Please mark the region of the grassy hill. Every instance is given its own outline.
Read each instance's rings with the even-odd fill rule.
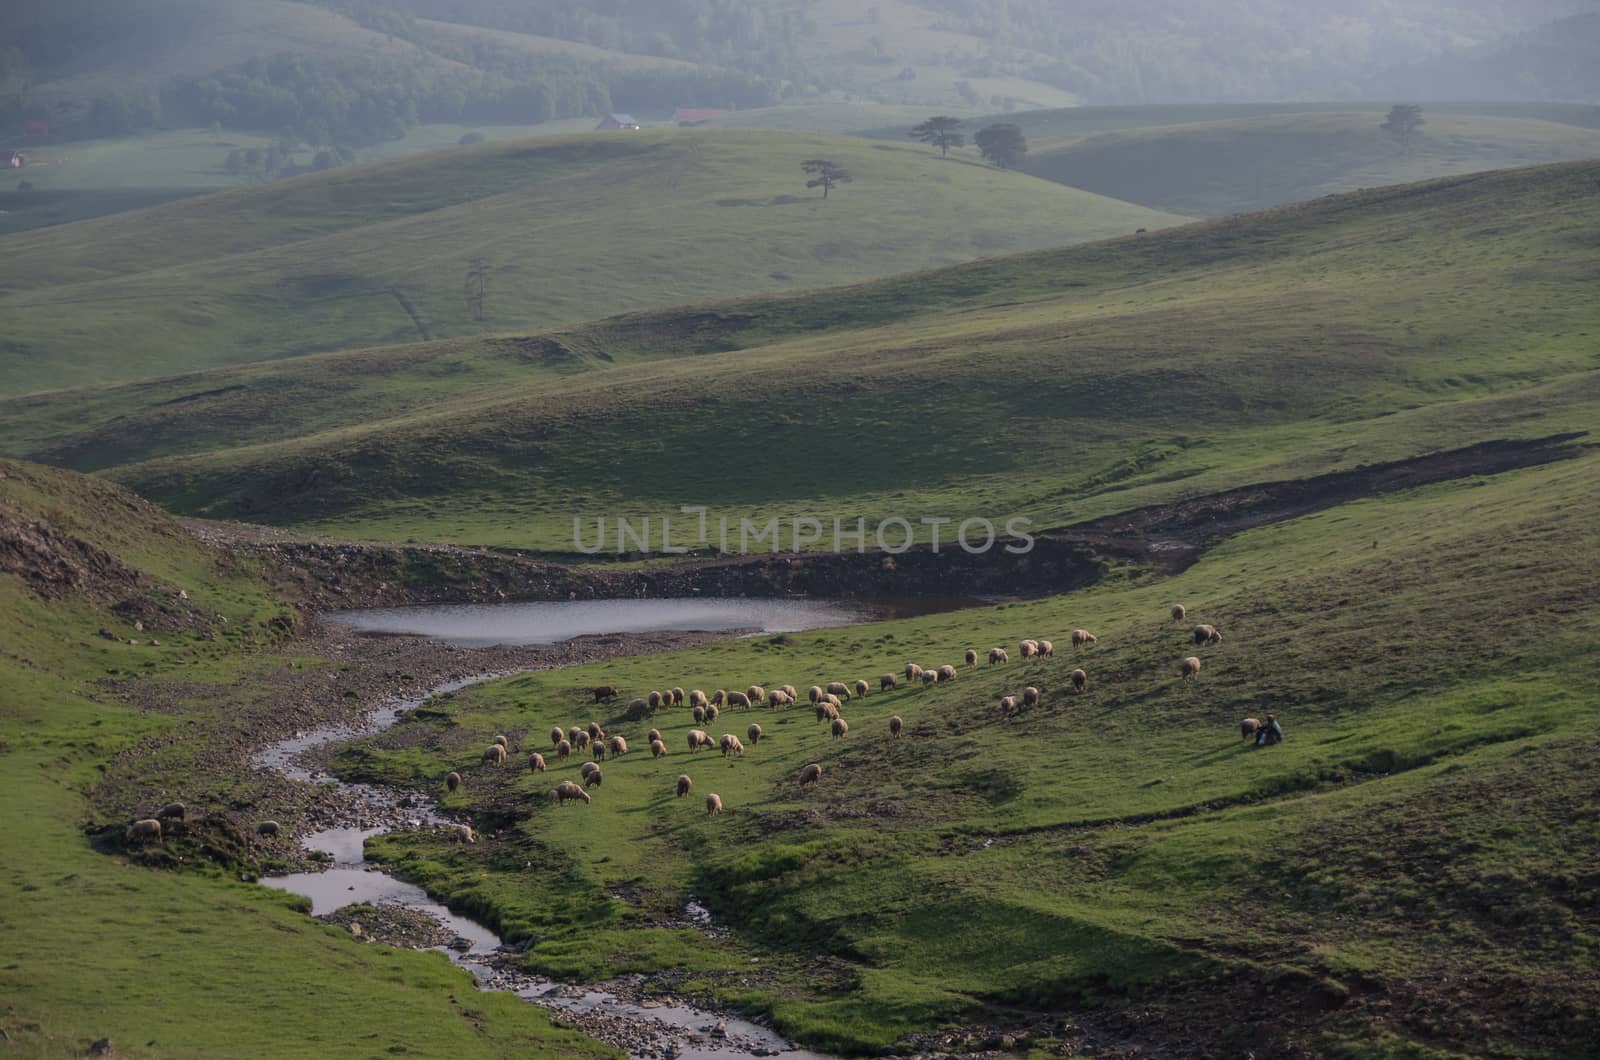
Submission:
[[[1600,157],[1600,130],[1546,120],[1429,112],[1421,135],[1406,149],[1380,129],[1385,109],[1336,112],[1291,112],[1268,116],[1178,124],[1098,134],[1031,154],[1026,169],[1036,175],[1178,213],[1215,216],[1355,189],[1526,164]]]
[[[1046,526],[1254,481],[1289,478],[1493,438],[1588,428],[1595,414],[1591,235],[1600,223],[1590,189],[1600,164],[1578,162],[1384,189],[1171,230],[803,295],[620,318],[534,337],[450,341],[337,353],[132,384],[12,399],[0,406],[0,450],[109,473],[182,512],[309,526],[352,535],[570,549],[573,516],[667,514],[694,503],[731,518],[836,512],[845,518],[1023,514]]]
[[[216,849],[238,851],[238,837],[196,811],[183,834],[170,833],[168,871],[156,871],[97,830],[124,819],[100,802],[108,763],[161,748],[168,757],[163,789],[196,805],[213,800],[248,820],[262,789],[247,769],[207,795],[197,778],[209,735],[227,729],[225,694],[196,696],[197,687],[251,684],[263,674],[262,653],[292,621],[292,613],[255,574],[202,549],[166,513],[108,483],[34,465],[0,460],[0,766],[9,780],[0,813],[6,852],[0,878],[3,1026],[9,1051],[28,1057],[83,1055],[90,1042],[109,1036],[121,1056],[293,1056],[393,1052],[490,1057],[522,1052],[580,1057],[613,1055],[573,1032],[554,1028],[540,1010],[509,995],[474,995],[471,977],[436,955],[362,945],[345,931],[305,917],[301,901],[271,889],[242,885]],[[297,664],[320,672],[325,661],[303,658]]]
[[[555,326],[629,310],[678,305],[737,294],[792,290],[862,279],[927,265],[1086,240],[1172,222],[1166,215],[1020,175],[936,158],[921,148],[844,138],[712,130],[670,130],[480,145],[379,165],[352,167],[121,215],[5,237],[0,262],[0,311],[8,321],[0,358],[5,390],[14,393],[72,384],[108,382],[354,345]],[[801,160],[831,157],[855,175],[827,201],[806,188]],[[463,299],[464,275],[475,257],[492,270],[486,321],[473,320]]]
[[[1567,1056],[1596,1029],[1596,751],[1600,568],[1596,568],[1599,456],[1591,449],[1573,461],[1362,500],[1230,539],[1174,578],[1124,571],[1089,591],[908,621],[728,643],[696,652],[516,677],[441,703],[342,755],[342,773],[437,792],[450,769],[466,781],[445,803],[494,828],[497,838],[475,849],[404,834],[381,838],[368,850],[531,947],[521,960],[539,972],[578,977],[641,972],[660,989],[702,992],[770,1014],[782,1030],[835,1050],[883,1056],[947,1034],[1069,1056],[1085,1036],[1159,1053],[1309,1056]],[[861,679],[874,691],[844,705],[849,734],[833,739],[808,708],[731,710],[699,727],[682,707],[634,721],[588,697],[588,687],[724,689]],[[557,809],[543,797],[587,758],[556,761],[546,733],[595,719],[634,748],[607,761],[592,804]],[[949,684],[879,693],[878,674],[946,662],[1027,636],[1054,639],[1054,660],[965,669]],[[496,732],[550,760],[548,773],[480,767],[479,752]],[[1198,649],[1167,613],[1174,600],[1226,633],[1220,646]],[[1288,737],[1273,749],[1240,742],[1240,719],[1277,713]],[[745,738],[742,756],[688,752],[688,730]],[[691,895],[727,928],[711,939],[677,919]],[[997,700],[1037,686],[1043,704],[1011,714]],[[1195,681],[1179,680],[1177,660],[1194,652],[1204,663]],[[1096,631],[1099,643],[1074,651],[1066,641],[1075,626]],[[646,727],[661,729],[666,756],[644,753]],[[816,788],[796,783],[806,763],[823,767]],[[1088,692],[1071,692],[1072,668],[1087,670]],[[673,797],[677,774],[692,776],[691,797]],[[726,812],[707,817],[706,794],[719,794]],[[904,718],[905,736],[890,739],[889,716]]]

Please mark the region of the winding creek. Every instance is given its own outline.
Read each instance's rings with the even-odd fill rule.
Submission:
[[[377,785],[336,783],[348,811],[336,826],[303,836],[302,848],[332,855],[328,870],[264,878],[261,883],[307,897],[317,917],[352,904],[395,905],[431,916],[456,938],[441,951],[476,977],[481,988],[507,990],[558,1013],[588,1033],[623,1049],[632,1057],[725,1060],[732,1057],[779,1056],[792,1060],[825,1060],[829,1058],[796,1047],[767,1027],[678,1002],[626,998],[608,984],[578,985],[561,983],[520,971],[507,958],[513,952],[490,928],[454,913],[416,886],[399,880],[364,858],[365,839],[398,828],[414,828],[449,822],[433,803],[412,793]],[[430,698],[523,670],[446,681],[424,695],[373,711],[364,721],[308,730],[264,748],[253,757],[257,766],[306,783],[324,783],[335,779],[305,763],[307,753],[385,730]],[[756,622],[749,608],[724,609],[745,620],[709,628],[781,631],[842,625],[868,617],[875,609],[817,606],[807,601],[801,609],[767,609]],[[432,613],[431,628],[414,631],[462,643],[505,643],[507,625],[485,626],[495,610],[527,607],[513,604],[389,610]],[[682,625],[648,626],[648,619],[684,621],[685,608],[672,608],[636,619],[627,632],[707,627]],[[571,614],[588,616],[560,638],[510,642],[549,643],[585,633],[593,612],[574,610]],[[685,919],[713,931],[708,912],[690,900]],[[411,632],[379,618],[365,627],[374,632]],[[540,637],[555,630],[546,611],[537,612]],[[755,601],[716,601],[720,604],[770,603]],[[699,606],[713,601],[676,601]],[[543,609],[576,607],[559,603]],[[347,616],[329,615],[342,623]]]

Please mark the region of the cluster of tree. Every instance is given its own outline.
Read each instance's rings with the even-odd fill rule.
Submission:
[[[267,180],[308,171],[319,172],[356,162],[356,151],[344,146],[328,146],[314,149],[308,164],[302,165],[298,160],[303,147],[295,136],[286,133],[279,141],[264,148],[256,147],[231,149],[224,158],[223,169],[227,174]]]
[[[974,142],[985,159],[1002,168],[1019,168],[1026,158],[1027,140],[1020,127],[1011,123],[994,123],[980,130],[974,136]],[[910,134],[913,138],[939,148],[942,156],[947,156],[950,149],[965,146],[965,134],[960,131],[963,123],[960,119],[949,116],[935,116],[914,127]]]

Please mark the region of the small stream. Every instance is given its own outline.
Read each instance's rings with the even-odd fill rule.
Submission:
[[[313,915],[323,915],[353,903],[393,904],[428,914],[457,936],[443,952],[477,978],[482,988],[510,990],[534,1003],[562,1013],[587,1033],[624,1048],[637,1059],[726,1060],[733,1057],[780,1056],[790,1060],[829,1060],[821,1055],[796,1048],[769,1028],[680,1004],[625,1000],[601,986],[563,984],[517,970],[504,959],[504,942],[489,928],[451,912],[418,887],[395,878],[364,858],[364,840],[397,827],[421,827],[448,821],[431,803],[418,802],[417,796],[374,785],[338,783],[354,808],[352,819],[338,827],[309,834],[301,840],[304,850],[329,852],[334,860],[328,870],[264,878],[261,883],[310,898]],[[361,724],[332,726],[305,732],[267,747],[253,756],[256,764],[302,782],[323,782],[334,779],[305,766],[299,756],[314,749],[380,732],[429,698],[506,674],[476,676],[444,683],[422,697],[377,710]],[[709,913],[692,900],[685,914],[705,930],[713,930]]]

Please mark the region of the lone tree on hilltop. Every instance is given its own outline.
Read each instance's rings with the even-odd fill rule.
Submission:
[[[1027,140],[1018,125],[1008,123],[996,123],[976,133],[975,141],[985,159],[1005,169],[1020,167],[1027,153]]]
[[[948,116],[935,116],[914,127],[909,134],[924,143],[939,147],[942,157],[947,157],[949,148],[961,148],[965,143],[965,135],[957,131],[962,124],[960,119]]]
[[[1422,114],[1422,107],[1417,104],[1397,104],[1392,107],[1380,128],[1398,140],[1403,149],[1408,149],[1413,138],[1425,123]]]
[[[852,178],[849,172],[830,160],[812,159],[802,161],[802,169],[813,177],[806,184],[807,188],[822,187],[823,197],[826,200],[832,187],[838,184],[851,182]]]

